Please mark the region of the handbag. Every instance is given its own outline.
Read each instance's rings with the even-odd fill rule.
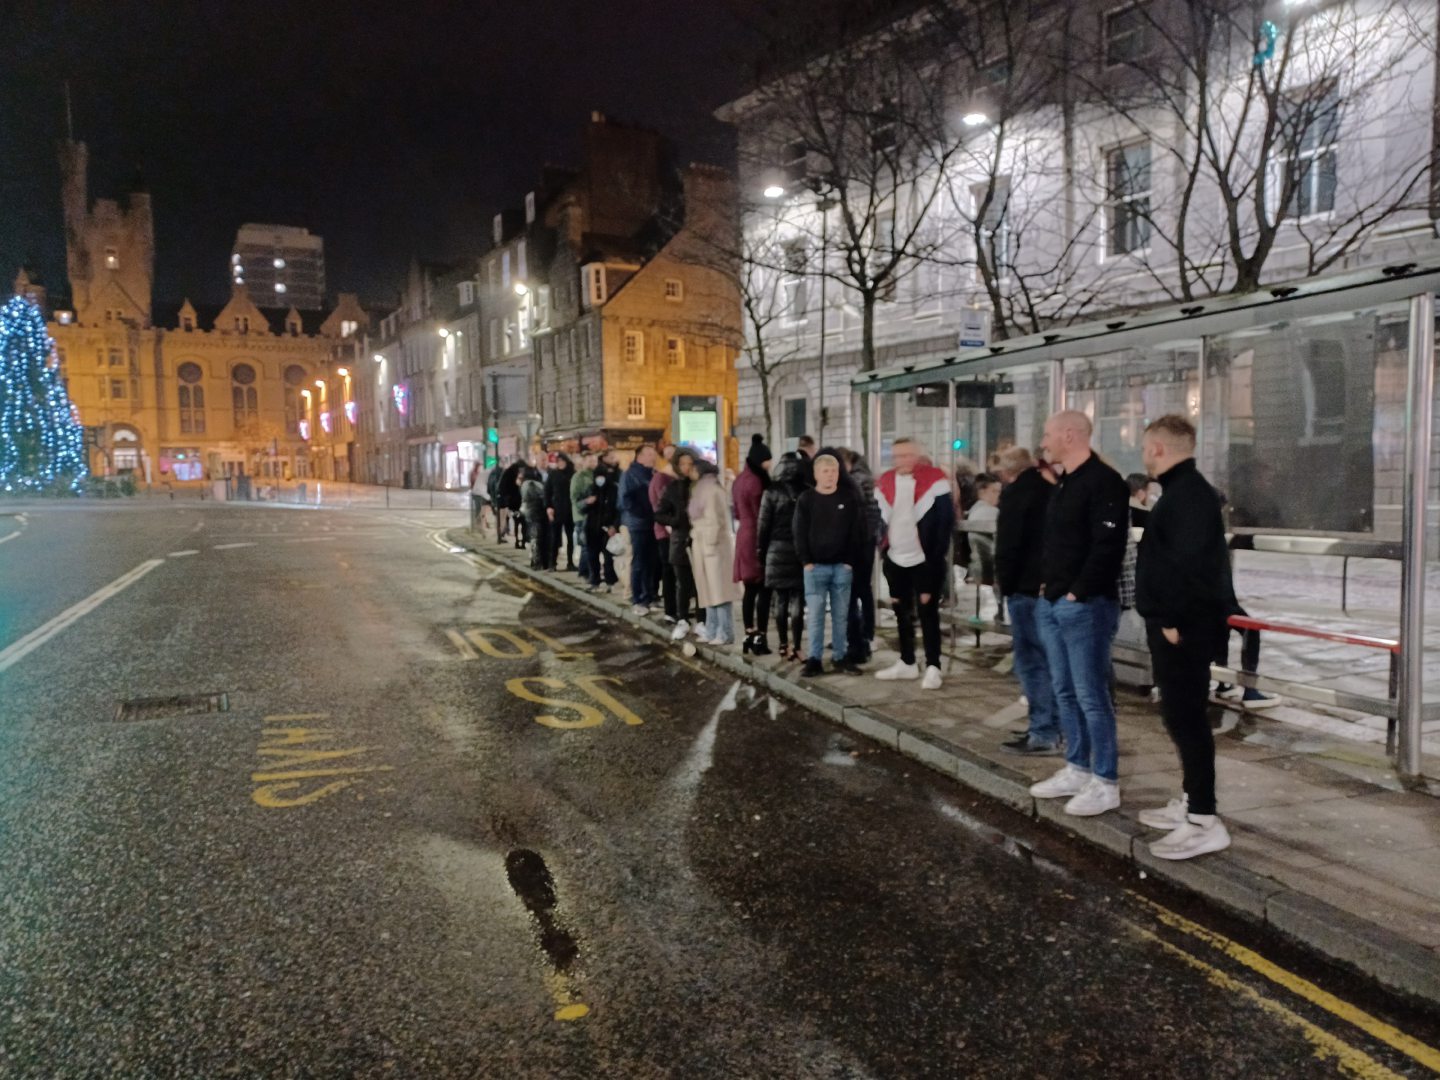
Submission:
[[[628,539],[623,532],[617,532],[608,539],[606,546],[607,552],[616,558],[623,558],[629,551],[629,544]]]

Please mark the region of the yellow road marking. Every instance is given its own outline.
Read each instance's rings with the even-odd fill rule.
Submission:
[[[466,638],[488,656],[498,659],[522,659],[534,656],[536,651],[534,646],[521,638],[513,631],[502,628],[473,628],[466,633]],[[513,648],[508,650],[501,647],[497,640],[492,640],[492,636],[500,642],[508,642]]]
[[[1143,938],[1157,945],[1186,964],[1204,973],[1212,984],[1246,998],[1261,1009],[1300,1031],[1314,1049],[1314,1056],[1322,1061],[1334,1059],[1344,1073],[1366,1080],[1400,1080],[1400,1076],[1358,1049],[1341,1040],[1277,1002],[1265,997],[1254,989],[1147,930],[1131,925],[1132,929]]]
[[[463,659],[468,660],[478,659],[478,655],[475,650],[459,631],[447,628],[446,633],[448,638],[460,653]]]
[[[1353,1025],[1372,1037],[1436,1072],[1440,1072],[1440,1051],[1408,1035],[1391,1025],[1317,987],[1312,983],[1282,968],[1242,945],[1199,925],[1139,894],[1131,892],[1131,896],[1150,909],[1163,924],[1180,931],[1212,947],[1316,1006]]]
[[[264,717],[262,722],[267,724],[278,722],[305,721],[327,718],[330,714],[326,713],[314,713],[310,714],[275,714]]]
[[[317,769],[276,772],[267,772],[253,773],[251,777],[252,782],[260,783],[265,782],[368,773],[393,770],[394,766],[362,766],[334,769]]]
[[[604,723],[604,715],[599,710],[585,703],[570,701],[566,699],[545,697],[530,689],[526,683],[535,683],[547,690],[563,690],[568,686],[564,680],[550,677],[530,677],[508,679],[505,685],[510,693],[518,698],[538,704],[555,707],[559,710],[570,710],[576,713],[580,719],[567,720],[552,714],[536,716],[536,722],[545,726],[565,730],[593,727]]]
[[[613,696],[596,685],[602,682],[621,684],[621,680],[615,677],[591,675],[578,675],[573,678],[574,682],[608,709],[615,717],[632,726],[641,725],[644,721]]]
[[[576,1001],[570,987],[570,981],[567,975],[557,972],[551,972],[544,977],[544,981],[555,1005],[554,1019],[558,1021],[571,1021],[583,1018],[590,1013],[589,1005]]]

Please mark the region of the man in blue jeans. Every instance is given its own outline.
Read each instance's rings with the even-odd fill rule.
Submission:
[[[1056,775],[1029,788],[1035,798],[1067,798],[1065,813],[1077,816],[1095,816],[1120,806],[1116,721],[1111,691],[1111,645],[1119,620],[1118,583],[1128,538],[1128,485],[1119,473],[1096,457],[1091,448],[1092,425],[1086,414],[1072,410],[1055,413],[1045,424],[1042,451],[1060,475],[1048,503],[1041,561],[1042,584],[1036,614],[1066,745],[1066,765]]]
[[[630,581],[633,613],[642,617],[649,614],[650,606],[654,601],[659,572],[657,541],[654,535],[654,510],[649,497],[649,485],[654,476],[657,452],[654,446],[647,444],[640,447],[633,462],[621,478],[619,505],[622,523],[629,533],[632,556]]]
[[[820,454],[814,461],[815,488],[802,493],[795,508],[793,529],[796,552],[803,569],[807,613],[808,657],[801,672],[802,678],[823,675],[824,628],[827,599],[830,607],[832,653],[836,670],[852,675],[862,674],[860,667],[847,657],[847,626],[853,569],[865,549],[866,517],[861,498],[852,484],[840,484],[840,464],[831,454]]]
[[[1036,467],[1028,450],[1017,445],[1001,452],[997,471],[1005,486],[1000,496],[995,541],[996,577],[1010,612],[1014,669],[1023,689],[1029,713],[1027,730],[1001,746],[1002,751],[1025,756],[1058,756],[1062,737],[1049,668],[1038,624],[1038,610],[1043,574],[1043,546],[1047,512],[1052,486]]]

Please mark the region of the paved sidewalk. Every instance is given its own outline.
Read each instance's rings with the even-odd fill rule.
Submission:
[[[700,645],[700,656],[985,793],[1136,864],[1136,870],[1190,890],[1254,922],[1264,922],[1328,957],[1402,991],[1440,1002],[1440,782],[1407,792],[1395,778],[1379,746],[1353,738],[1342,721],[1321,717],[1301,728],[1263,714],[1225,710],[1217,739],[1218,800],[1235,842],[1228,851],[1178,864],[1156,860],[1145,845],[1159,834],[1138,824],[1136,813],[1179,794],[1180,776],[1175,753],[1152,703],[1122,690],[1119,706],[1122,810],[1095,818],[1070,818],[1062,813],[1063,800],[1035,800],[1027,793],[1030,783],[1056,770],[1060,759],[1019,759],[1000,752],[999,745],[1027,716],[1014,677],[993,670],[1009,652],[1005,646],[966,647],[962,639],[940,692],[922,692],[917,684],[832,676],[800,682],[796,665]],[[590,595],[570,573],[537,574],[528,568],[525,553],[455,529],[452,539],[488,558],[530,575],[608,615],[668,642],[669,628],[653,618],[636,619],[622,593]],[[881,648],[868,668],[875,671],[893,661],[895,653]],[[1429,776],[1440,776],[1440,763],[1427,759]]]

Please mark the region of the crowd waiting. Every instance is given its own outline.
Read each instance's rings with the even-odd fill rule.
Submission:
[[[1029,710],[1028,725],[1002,748],[1022,756],[1064,756],[1063,768],[1030,789],[1035,798],[1064,799],[1067,814],[1092,817],[1121,804],[1111,650],[1124,608],[1143,621],[1162,716],[1182,762],[1183,791],[1165,807],[1142,811],[1140,821],[1167,833],[1150,847],[1157,857],[1183,859],[1224,849],[1231,841],[1215,805],[1214,743],[1207,712],[1211,661],[1228,649],[1228,617],[1237,611],[1219,496],[1194,467],[1195,431],[1185,418],[1166,415],[1147,426],[1142,447],[1146,473],[1124,478],[1091,447],[1091,421],[1081,412],[1061,411],[1047,421],[1038,457],[1016,445],[992,455],[987,473],[964,468],[947,475],[908,437],[893,440],[890,467],[876,479],[862,454],[800,438],[797,450],[777,456],[755,434],[739,474],[729,483],[715,464],[689,447],[643,445],[623,470],[616,450],[556,455],[546,468],[520,460],[475,476],[475,508],[499,541],[527,548],[535,569],[577,572],[591,591],[610,592],[619,584],[617,566],[628,566],[628,597],[635,615],[663,618],[674,640],[725,646],[735,643],[738,601],[744,653],[770,656],[772,615],[778,654],[809,680],[832,672],[861,677],[875,647],[877,595],[894,614],[899,658],[872,674],[884,681],[916,680],[925,691],[943,689],[941,603],[966,580],[983,589],[981,611],[1010,624],[1014,667]],[[886,586],[881,594],[874,579],[877,564]]]

